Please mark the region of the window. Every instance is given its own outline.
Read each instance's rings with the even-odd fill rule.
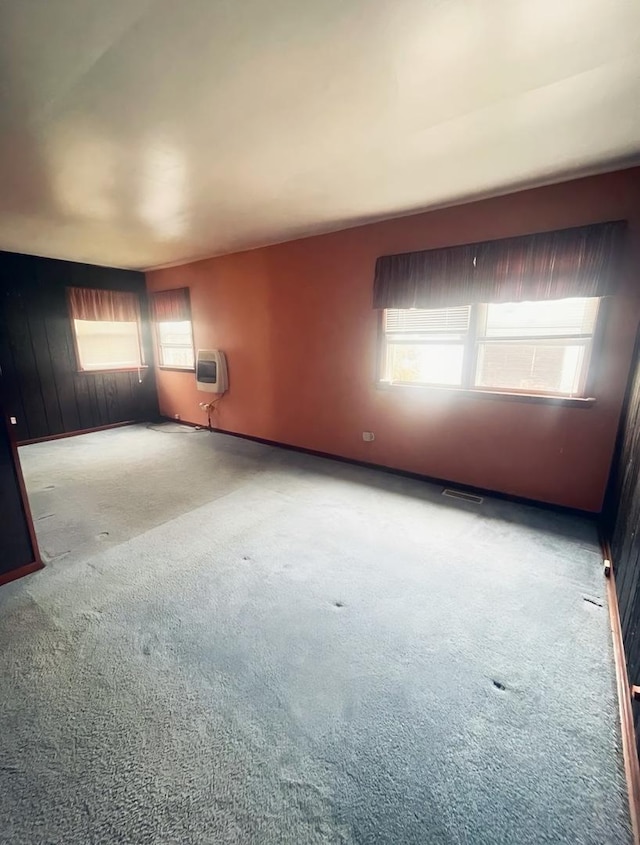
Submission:
[[[160,367],[176,369],[194,370],[195,361],[189,288],[179,288],[155,292],[151,296],[151,313],[156,326],[156,335]]]
[[[453,387],[479,390],[575,397],[584,396],[599,302],[599,298],[572,298],[561,300],[475,305],[434,309],[387,309],[384,313],[384,348],[382,380],[394,383]]]
[[[140,336],[140,309],[137,294],[130,292],[71,287],[67,289],[68,302],[75,343],[78,367],[82,371],[94,371],[118,369],[133,369],[143,367],[143,361]]]
[[[163,321],[157,323],[158,344],[160,355],[160,366],[189,369],[194,369],[194,351],[192,333],[192,325],[190,319],[180,321]]]
[[[92,321],[75,319],[74,323],[77,351],[81,370],[88,371],[115,369],[131,369],[142,366],[138,323],[134,321],[127,322],[113,321]]]
[[[462,386],[465,347],[469,331],[471,305],[453,308],[433,309],[386,309],[385,314],[386,363],[385,381],[447,386]]]

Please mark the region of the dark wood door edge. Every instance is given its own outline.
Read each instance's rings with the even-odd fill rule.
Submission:
[[[44,564],[38,560],[0,575],[0,586],[8,583],[40,570],[44,568]]]
[[[613,645],[617,690],[618,696],[625,772],[628,786],[630,814],[635,845],[640,845],[640,762],[638,756],[632,706],[631,686],[627,671],[625,654],[615,582],[615,568],[608,542],[602,542],[604,559],[610,563],[609,575],[605,578]]]
[[[9,443],[13,460],[15,475],[18,485],[22,502],[22,506],[27,526],[34,559],[32,562],[0,575],[0,585],[4,584],[43,568],[44,564],[42,563],[29,501],[20,462],[17,446],[9,420],[4,414],[0,414],[0,425],[4,424],[8,433]]]
[[[85,429],[77,430],[36,438],[19,441],[17,445],[24,446],[76,436],[132,425],[140,421],[134,420],[127,420],[119,422]]]

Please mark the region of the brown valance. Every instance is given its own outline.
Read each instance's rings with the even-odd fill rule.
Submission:
[[[382,257],[376,263],[374,286],[374,308],[439,308],[486,302],[506,302],[604,296],[614,292],[620,265],[619,261],[625,222],[612,222],[499,240]]]
[[[190,300],[188,288],[181,288],[161,291],[151,294],[151,307],[153,319],[157,322],[179,322],[191,320]]]
[[[91,321],[118,322],[140,322],[140,308],[139,299],[136,293],[76,287],[68,287],[67,292],[70,312],[72,319]]]

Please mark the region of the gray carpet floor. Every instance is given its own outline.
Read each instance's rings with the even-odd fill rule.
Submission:
[[[480,505],[450,501],[433,485],[169,424],[160,431],[138,426],[21,448],[21,456],[47,569],[0,589],[0,842],[7,845],[201,845],[315,845],[320,843],[414,845],[567,843],[624,845],[631,842],[605,592],[594,526],[576,517],[489,499]]]

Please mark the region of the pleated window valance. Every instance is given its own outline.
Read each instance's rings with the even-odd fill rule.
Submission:
[[[473,304],[606,296],[614,292],[617,281],[625,222],[613,222],[492,241],[381,257],[376,262],[374,286],[374,308],[421,308],[430,309]]]
[[[140,308],[139,299],[136,293],[75,287],[68,287],[67,293],[71,317],[76,320],[110,322],[140,322]]]
[[[191,316],[189,292],[189,288],[180,288],[156,292],[151,295],[151,309],[153,319],[157,322],[182,322],[191,320]]]

